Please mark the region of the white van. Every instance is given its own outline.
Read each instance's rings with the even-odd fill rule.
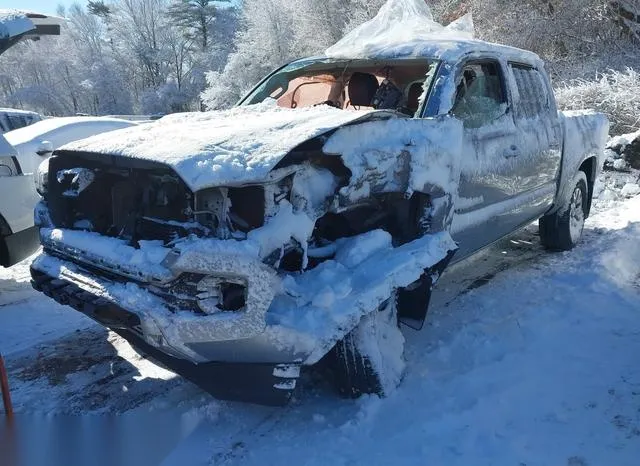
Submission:
[[[0,108],[0,134],[4,133],[25,127],[42,120],[44,118],[38,113],[19,109],[7,108]]]
[[[2,132],[14,129],[13,125],[21,124],[13,110],[11,110],[6,119],[0,116],[0,146],[0,265],[9,266],[21,260],[36,250],[38,246],[37,231],[33,224],[33,208],[39,197],[34,188],[33,174],[23,174],[18,158],[18,151],[3,137]],[[12,10],[0,10],[0,55],[22,40],[35,39],[45,35],[59,35],[62,19],[32,12]],[[23,113],[20,120],[24,117]]]

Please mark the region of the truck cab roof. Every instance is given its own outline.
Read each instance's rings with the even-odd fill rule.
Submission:
[[[346,55],[341,54],[315,57],[313,58],[362,59],[383,60],[424,58],[437,59],[452,63],[457,63],[469,55],[488,54],[497,55],[505,58],[510,61],[523,62],[533,64],[543,63],[539,56],[533,52],[508,46],[475,39],[453,38],[435,38],[433,39],[421,39],[400,43],[394,43],[382,46],[370,48],[367,52],[362,54]]]

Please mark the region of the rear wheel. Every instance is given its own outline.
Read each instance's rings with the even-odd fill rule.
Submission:
[[[404,338],[398,326],[397,307],[397,297],[395,291],[390,298],[375,311],[363,317],[358,326],[354,329],[340,341],[335,346],[327,355],[327,361],[332,372],[338,389],[345,396],[354,398],[364,394],[372,394],[387,395],[396,388],[400,382],[404,368]]]
[[[559,210],[553,214],[542,217],[539,221],[539,227],[541,243],[548,249],[562,251],[570,250],[578,243],[581,238],[587,213],[589,192],[586,174],[579,170],[572,182],[573,188],[569,196]]]

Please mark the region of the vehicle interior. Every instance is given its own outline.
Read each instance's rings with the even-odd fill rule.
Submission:
[[[241,106],[262,102],[269,98],[275,100],[278,106],[285,108],[304,108],[323,104],[342,109],[386,109],[399,111],[413,117],[419,109],[420,98],[424,91],[424,85],[429,86],[435,62],[423,59],[411,60],[404,59],[379,61],[367,60],[329,61],[325,60],[300,64],[295,62],[276,72],[267,78],[242,101]]]

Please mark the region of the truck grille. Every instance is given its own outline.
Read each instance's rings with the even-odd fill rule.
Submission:
[[[127,240],[134,246],[141,240],[160,240],[167,243],[186,236],[198,228],[193,222],[193,194],[180,178],[170,168],[156,163],[103,155],[68,152],[51,157],[49,164],[49,190],[46,197],[52,222],[56,227],[94,231],[100,234]]]

